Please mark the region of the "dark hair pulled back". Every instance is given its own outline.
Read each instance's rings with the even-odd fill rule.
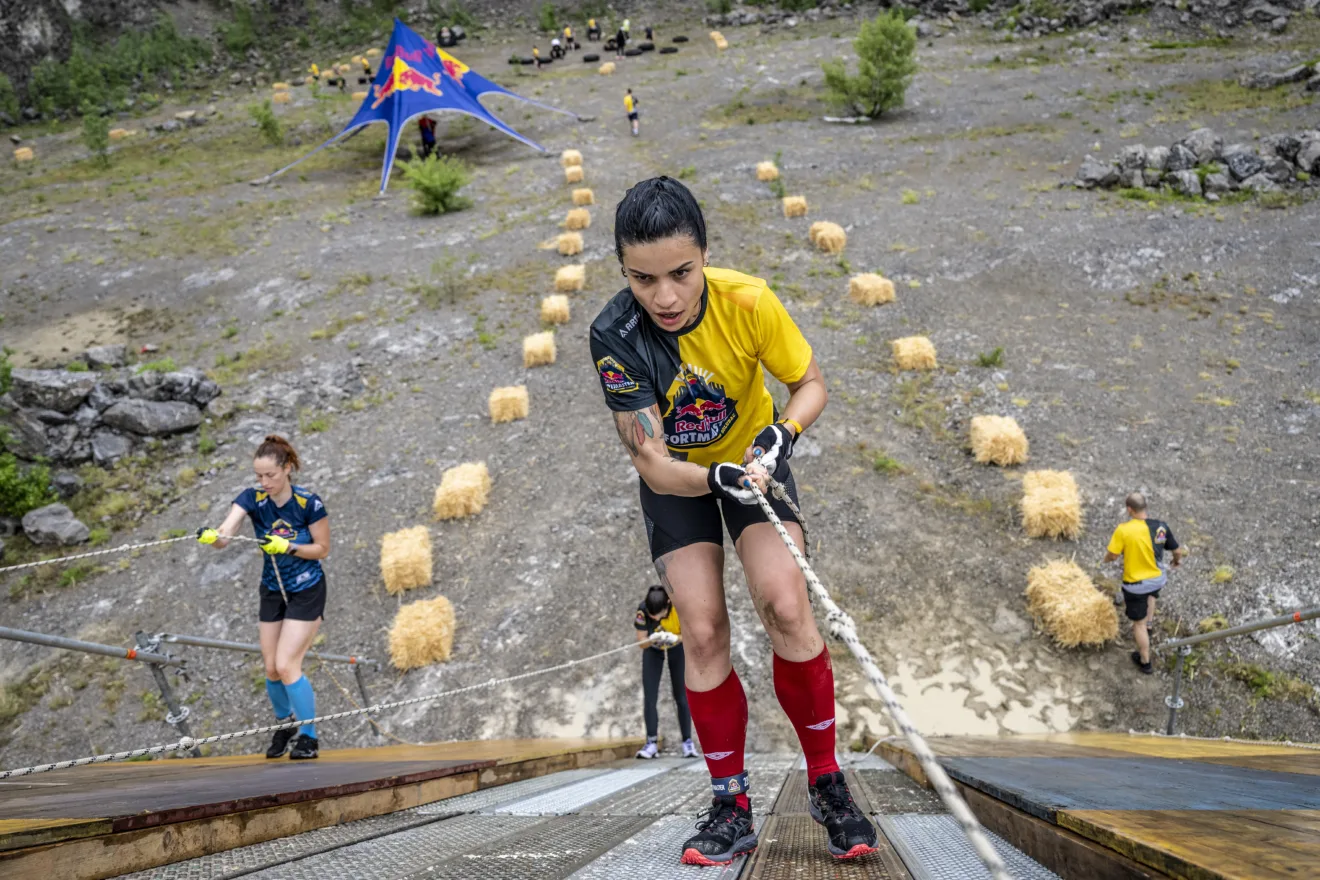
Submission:
[[[689,189],[682,183],[665,175],[641,181],[629,189],[616,208],[615,229],[616,255],[622,263],[624,248],[629,245],[650,243],[679,235],[687,235],[703,252],[707,247],[707,235],[706,224],[699,204]]]
[[[253,456],[254,460],[262,458],[271,458],[279,468],[289,464],[294,471],[301,469],[301,461],[294,447],[284,438],[278,435],[273,434],[265,437]]]
[[[648,614],[656,615],[667,609],[670,604],[670,600],[663,586],[659,585],[653,585],[649,589],[645,599],[645,608]]]

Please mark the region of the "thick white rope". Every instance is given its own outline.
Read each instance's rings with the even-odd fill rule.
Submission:
[[[929,782],[959,825],[994,880],[1012,880],[1001,858],[990,843],[981,826],[924,740],[915,728],[868,651],[858,638],[853,620],[837,606],[821,583],[764,495],[757,486],[749,481],[757,502],[802,571],[811,592],[824,608],[826,625],[830,633],[847,645],[880,695],[891,716],[909,742]],[[787,491],[781,495],[776,490],[776,496],[786,500]]]
[[[122,545],[118,547],[49,559],[1,567],[0,574],[7,572],[44,566],[61,564],[77,560],[97,557],[175,543],[186,540],[195,540],[195,534],[135,544]]]
[[[0,771],[0,779],[23,776],[80,766],[124,760],[174,751],[186,751],[204,745],[298,727],[304,724],[315,724],[379,712],[384,710],[423,703],[569,669],[611,655],[637,649],[638,642],[634,641],[629,644],[552,666],[450,690],[399,701],[395,701],[309,719],[296,720],[201,738],[185,737],[174,743],[11,770]],[[676,637],[664,631],[652,634],[649,639],[655,645],[676,643]]]

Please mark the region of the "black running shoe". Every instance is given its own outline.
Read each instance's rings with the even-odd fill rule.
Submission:
[[[878,845],[877,833],[871,823],[862,813],[853,800],[842,772],[820,775],[809,789],[809,808],[812,818],[826,828],[829,840],[828,847],[832,856],[841,859],[849,859],[875,852]]]
[[[318,757],[319,739],[304,734],[300,734],[297,738],[289,754],[291,760],[297,760],[314,759]]]
[[[688,865],[711,866],[727,864],[740,855],[752,853],[758,844],[750,808],[745,809],[737,805],[734,796],[714,797],[710,808],[695,827],[699,833],[684,843],[681,862]]]
[[[1133,662],[1139,669],[1141,673],[1148,675],[1152,675],[1154,670],[1152,662],[1148,662],[1142,663],[1139,651],[1133,651],[1130,656]]]
[[[297,732],[296,726],[275,731],[273,735],[271,743],[266,752],[266,759],[280,759],[288,750],[290,741]],[[292,717],[280,721],[286,720],[291,721]]]

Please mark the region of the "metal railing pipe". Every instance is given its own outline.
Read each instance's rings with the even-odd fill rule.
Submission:
[[[1200,643],[1218,640],[1238,635],[1313,619],[1320,617],[1320,607],[1295,610],[1287,614],[1260,620],[1224,629],[1164,642],[1160,649],[1175,649]]]
[[[14,629],[7,627],[0,627],[0,639],[4,639],[41,645],[49,647],[71,650],[164,666],[184,667],[185,661],[162,654],[133,648],[125,648],[99,644],[70,638]]]
[[[261,652],[260,645],[211,638],[165,633],[159,633],[153,637],[156,641],[256,654]],[[314,650],[308,650],[307,656],[324,661],[350,664],[355,666],[362,665],[377,667],[379,661],[359,656],[322,653]]]

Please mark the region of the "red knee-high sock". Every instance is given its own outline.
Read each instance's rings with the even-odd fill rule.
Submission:
[[[710,775],[715,779],[737,775],[744,771],[746,729],[748,718],[748,706],[744,689],[734,669],[724,681],[712,690],[699,692],[687,687],[688,706],[701,743]],[[740,806],[748,807],[747,794],[738,794],[736,799]]]
[[[773,658],[774,687],[778,700],[795,729],[806,758],[809,782],[813,783],[820,774],[837,772],[839,768],[835,754],[836,734],[834,722],[835,715],[834,682],[830,657],[827,649],[823,648],[819,654],[809,661],[795,662],[785,660],[776,654]]]

